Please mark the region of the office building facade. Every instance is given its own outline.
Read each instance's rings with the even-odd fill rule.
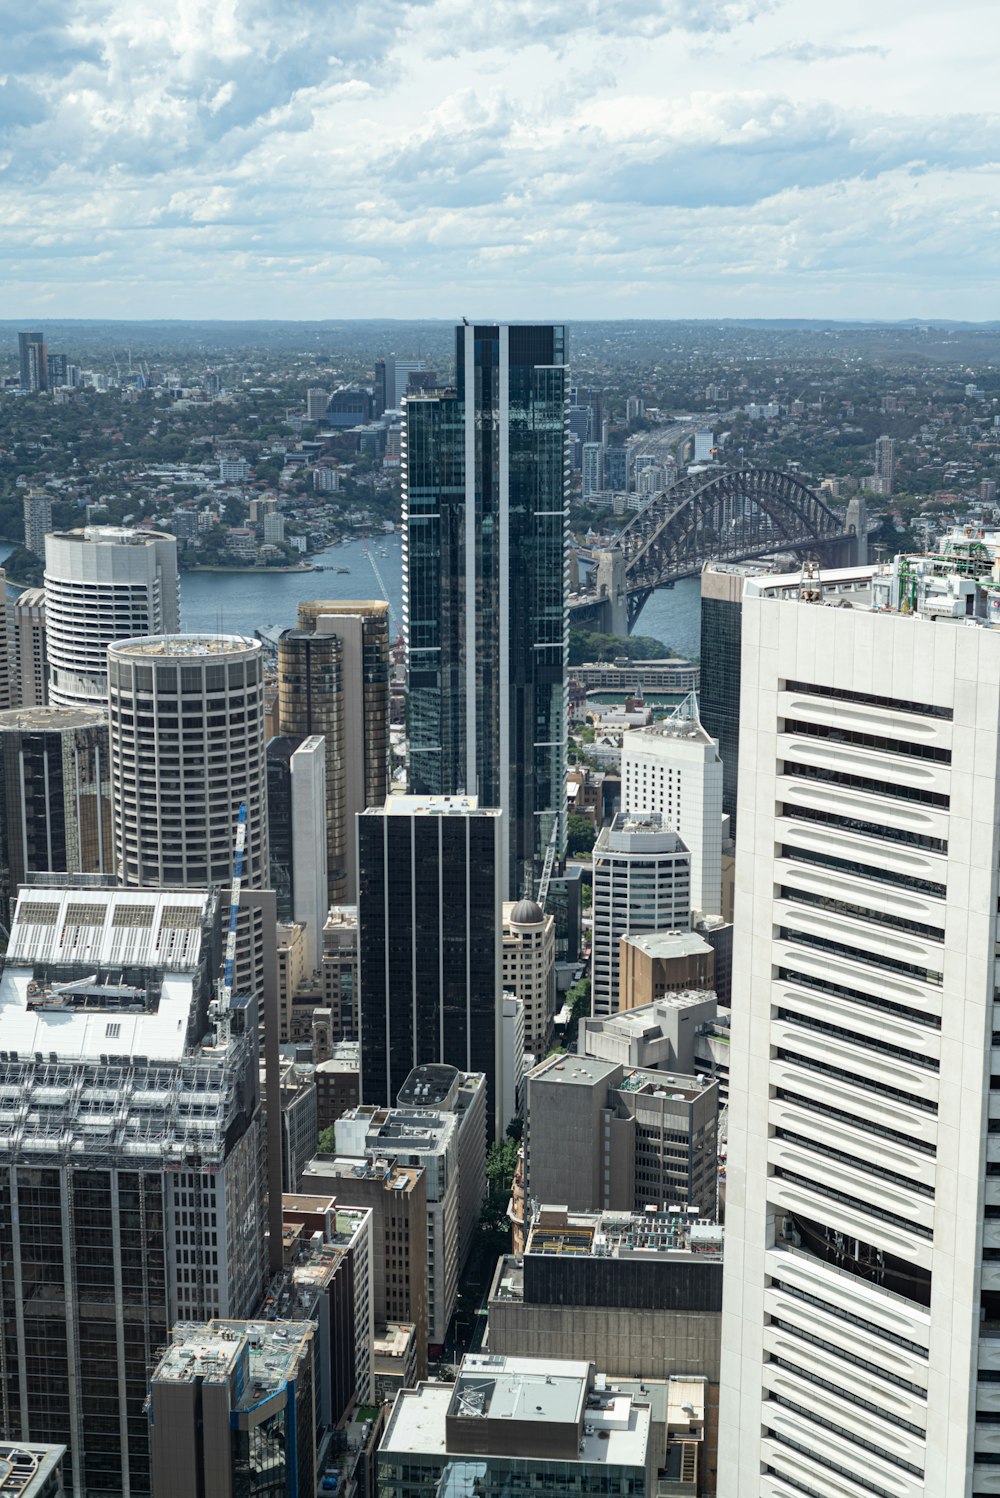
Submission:
[[[595,1017],[615,1013],[619,1004],[621,937],[637,932],[686,931],[690,929],[690,855],[685,844],[660,812],[632,813],[627,811],[616,814],[611,824],[602,828],[594,848],[593,885],[593,933],[591,1006]]]
[[[517,898],[539,877],[550,845],[557,860],[564,854],[567,709],[567,525],[568,505],[566,336],[563,327],[468,326],[456,329],[457,389],[414,397],[407,402],[403,454],[403,607],[408,679],[409,790],[416,794],[478,795],[480,805],[503,808],[507,898]]]
[[[35,873],[92,873],[114,875],[115,865],[111,820],[111,774],[107,715],[97,709],[19,708],[0,713],[0,903],[15,897],[18,886]]]
[[[169,534],[90,525],[77,530],[49,534],[45,540],[45,599],[50,703],[55,706],[103,706],[107,696],[107,648],[113,641],[146,635],[174,634],[179,628],[179,591],[176,538]]]
[[[257,1074],[257,1008],[254,998],[235,998],[224,1019],[210,1020],[209,1005],[219,956],[217,898],[202,891],[122,890],[89,886],[70,888],[30,886],[20,891],[0,984],[0,1312],[6,1347],[0,1365],[0,1404],[10,1439],[65,1443],[73,1493],[90,1498],[150,1498],[149,1437],[143,1407],[150,1369],[175,1320],[251,1312],[265,1283],[263,1133]]]
[[[489,1134],[501,1133],[506,1120],[499,1120],[501,1037],[501,811],[477,807],[475,798],[391,796],[382,808],[370,809],[358,818],[360,878],[358,911],[362,1086],[362,1102],[391,1106],[413,1067],[442,1061],[463,1071],[482,1072],[487,1077]]]
[[[306,960],[309,974],[319,970],[323,949],[323,931],[328,909],[327,844],[322,832],[326,811],[326,742],[322,735],[311,735],[303,740],[280,735],[268,743],[266,753],[270,882],[276,893],[278,921],[298,923],[305,928]]]
[[[537,1057],[544,1055],[550,1044],[555,1008],[555,920],[533,900],[523,899],[516,902],[505,902],[503,912],[502,980],[504,992],[520,1000],[524,1006],[524,1043],[526,1051]]]
[[[826,1498],[884,1493],[969,1498],[998,1491],[997,1381],[1000,1376],[1000,1188],[995,1181],[998,1049],[996,998],[1000,637],[990,626],[996,596],[991,585],[935,559],[899,558],[884,567],[750,580],[744,597],[739,864],[734,968],[744,985],[733,1011],[722,1374],[720,1491],[753,1498],[807,1492]]]
[[[389,662],[388,607],[383,601],[320,601],[300,602],[297,629],[283,632],[278,645],[279,733],[298,738],[321,734],[326,738],[326,818],[328,905],[352,903],[356,894],[357,868],[355,817],[369,806],[381,806],[388,791],[389,743]]]
[[[699,721],[697,701],[692,693],[669,717],[645,728],[623,734],[621,763],[622,807],[631,812],[657,812],[680,834],[691,856],[691,907],[698,912],[718,914],[722,907],[723,766],[718,746]]]

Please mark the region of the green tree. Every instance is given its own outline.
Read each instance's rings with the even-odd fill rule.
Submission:
[[[518,1143],[514,1138],[505,1138],[494,1141],[489,1150],[486,1165],[487,1192],[480,1216],[480,1225],[484,1232],[494,1235],[506,1235],[509,1231],[509,1224],[506,1213],[518,1157]]]
[[[667,658],[675,654],[669,647],[655,637],[639,636],[621,636],[575,629],[570,629],[569,662],[570,666],[593,662],[608,662],[620,657],[633,661]]]
[[[568,847],[571,853],[578,855],[590,853],[596,840],[596,832],[593,824],[588,818],[572,813],[567,820],[567,837]]]

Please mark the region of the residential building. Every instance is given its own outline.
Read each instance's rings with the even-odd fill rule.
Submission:
[[[261,529],[263,543],[273,545],[283,545],[285,541],[285,519],[283,515],[276,511],[263,516]]]
[[[150,1388],[149,1423],[153,1462],[153,1498],[191,1498],[198,1493],[224,1498],[261,1490],[261,1472],[267,1472],[269,1490],[288,1498],[313,1498],[317,1491],[317,1443],[314,1360],[314,1328],[309,1321],[184,1321],[172,1328],[172,1341],[153,1372]]]
[[[278,650],[280,732],[293,737],[321,734],[326,737],[326,813],[328,906],[354,902],[357,877],[355,817],[368,807],[382,805],[388,790],[389,678],[388,605],[381,601],[325,601],[300,602],[297,628],[281,633]]]
[[[467,1072],[482,1072],[487,1078],[487,1115],[490,1138],[502,1132],[505,1122],[498,1117],[501,1094],[501,903],[503,875],[499,809],[479,807],[474,797],[390,796],[383,807],[367,809],[358,819],[360,870],[358,915],[363,1102],[391,1106],[414,1066],[441,1062]]]
[[[25,707],[42,707],[48,702],[48,665],[45,617],[45,592],[43,588],[24,588],[11,603],[9,616],[11,631],[11,682],[10,687],[11,705]]]
[[[64,1498],[63,1472],[64,1446],[20,1443],[14,1444],[0,1440],[0,1498],[44,1498]]]
[[[39,873],[78,873],[114,875],[115,867],[111,822],[111,776],[107,716],[101,709],[41,708],[15,708],[0,713],[0,911],[5,916],[20,884]]]
[[[691,907],[698,912],[717,914],[722,910],[723,769],[718,743],[701,726],[695,693],[690,693],[669,717],[622,735],[622,809],[635,813],[657,812],[680,834],[690,854]]]
[[[593,890],[592,1013],[598,1016],[616,1012],[619,998],[620,943],[623,936],[637,932],[682,931],[690,930],[690,852],[664,815],[656,812],[637,813],[621,812],[601,830],[594,847]]]
[[[603,444],[598,441],[587,441],[582,444],[581,455],[581,465],[582,483],[581,496],[584,502],[591,501],[597,495],[603,492],[605,488],[604,468],[605,450]]]
[[[426,1383],[399,1392],[378,1451],[379,1498],[423,1498],[428,1491],[443,1494],[471,1491],[496,1495],[525,1485],[544,1491],[569,1491],[582,1496],[626,1492],[637,1498],[654,1498],[656,1463],[649,1404],[625,1394],[603,1399],[598,1392],[604,1387],[589,1360],[567,1362],[473,1354],[464,1357],[455,1383]]]
[[[892,496],[894,484],[897,444],[895,438],[884,435],[876,438],[875,449],[875,486],[878,493],[884,496]]]
[[[49,702],[55,706],[104,706],[107,696],[107,647],[115,641],[146,635],[169,635],[179,630],[179,591],[176,538],[166,533],[89,525],[79,529],[48,534],[45,539],[45,614],[49,677]]]
[[[309,387],[306,393],[306,417],[309,422],[320,421],[325,415],[331,392],[319,387]]]
[[[996,1144],[996,985],[1000,648],[994,580],[937,558],[899,558],[885,565],[747,580],[743,604],[741,754],[735,969],[744,979],[733,1014],[722,1373],[720,1493],[976,1495],[997,1489],[997,1440],[991,1416],[1000,1364]]]
[[[646,692],[688,693],[699,689],[700,668],[689,661],[679,657],[660,660],[650,660],[624,663],[589,663],[571,667],[570,674],[573,680],[588,690],[612,691],[629,693]]]
[[[621,937],[619,952],[619,1012],[645,1007],[671,993],[692,989],[705,989],[714,987],[715,957],[712,946],[697,932],[663,932],[629,934]]]
[[[91,881],[74,887],[27,886],[19,892],[0,984],[0,1197],[0,1263],[12,1267],[0,1276],[0,1324],[17,1332],[0,1364],[0,1396],[8,1440],[66,1444],[73,1493],[148,1498],[151,1492],[149,1437],[143,1407],[150,1371],[173,1323],[188,1317],[249,1314],[263,1291],[266,1273],[263,1123],[258,1088],[256,996],[234,995],[228,1010],[209,1009],[219,955],[217,899],[204,891],[114,890]]]
[[[459,1267],[459,1189],[458,1120],[453,1114],[375,1108],[363,1105],[338,1119],[335,1126],[337,1155],[370,1162],[391,1158],[398,1167],[416,1166],[423,1170],[427,1194],[427,1334],[430,1345],[443,1347],[457,1298]],[[485,1194],[485,1169],[481,1175],[480,1205]]]
[[[389,1323],[408,1322],[415,1326],[417,1377],[426,1377],[428,1336],[427,1181],[422,1167],[399,1167],[393,1160],[317,1155],[303,1171],[299,1185],[302,1194],[331,1196],[344,1204],[373,1210],[372,1288],[375,1332]]]
[[[249,462],[240,456],[231,455],[219,457],[219,481],[223,484],[237,484],[246,482],[250,474]]]
[[[53,502],[52,495],[44,489],[29,488],[25,492],[23,500],[24,535],[24,547],[42,560],[45,556],[45,536],[52,531],[52,514]]]
[[[710,1218],[716,1216],[718,1088],[711,1078],[626,1067],[620,1063],[556,1053],[527,1073],[527,1124],[525,1134],[525,1190],[528,1201],[561,1203],[577,1211],[615,1210],[641,1211],[650,1205],[659,1208],[673,1204]]]
[[[36,392],[48,389],[47,366],[47,345],[43,331],[18,332],[19,382],[21,391]]]
[[[505,902],[503,906],[502,975],[503,991],[522,1001],[524,1008],[525,1048],[535,1056],[542,1056],[550,1045],[555,1008],[555,920],[533,900],[523,899],[515,903]]]
[[[409,791],[419,795],[477,795],[480,806],[503,809],[505,895],[515,899],[541,875],[548,851],[561,860],[565,847],[565,783],[567,728],[567,568],[566,336],[564,327],[467,325],[456,330],[457,388],[412,397],[407,401],[402,465],[404,630],[408,679]]]
[[[561,1360],[589,1357],[610,1375],[628,1377],[638,1372],[648,1380],[688,1374],[719,1382],[723,1272],[723,1227],[680,1211],[572,1212],[562,1206],[540,1205],[532,1213],[523,1254],[499,1258],[489,1297],[489,1348],[493,1354]]]

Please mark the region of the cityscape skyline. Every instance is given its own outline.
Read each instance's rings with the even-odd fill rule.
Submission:
[[[106,0],[86,8],[71,2],[8,17],[3,111],[6,241],[0,252],[3,309],[32,320],[48,314],[252,317],[263,305],[288,317],[342,311],[411,315],[466,310],[537,319],[602,313],[720,315],[976,316],[997,273],[992,223],[997,129],[988,39],[996,24],[987,5],[967,4],[954,27],[927,1],[870,8],[852,0],[826,15],[804,0],[566,4],[505,0],[486,21],[463,0],[393,0],[377,10],[345,2],[332,40],[325,10],[307,0],[287,12],[260,0],[241,0],[219,15],[194,8],[174,25],[148,5]]]

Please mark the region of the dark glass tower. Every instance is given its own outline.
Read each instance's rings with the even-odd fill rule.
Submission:
[[[361,1090],[363,1103],[392,1106],[413,1066],[440,1062],[487,1075],[487,1115],[492,1138],[500,1100],[501,896],[500,829],[503,817],[496,809],[478,809],[472,799],[390,796],[382,808],[368,809],[358,819],[359,863],[358,939],[361,1022]]]
[[[550,841],[561,859],[565,840],[567,601],[568,375],[564,327],[468,325],[456,329],[456,388],[408,398],[404,458],[404,629],[407,643],[410,781],[413,794],[476,794],[481,806],[502,807],[507,893],[517,895],[539,877]]]
[[[699,713],[703,727],[718,743],[723,766],[723,812],[729,815],[731,832],[735,834],[738,774],[742,623],[742,588],[749,569],[722,564],[706,566],[701,578],[701,639]]]

